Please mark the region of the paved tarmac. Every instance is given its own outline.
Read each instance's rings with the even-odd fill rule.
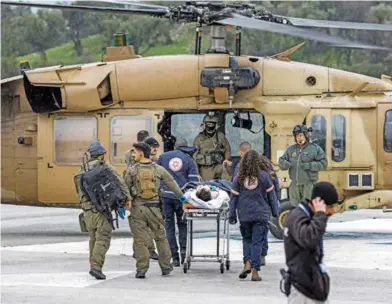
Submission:
[[[230,247],[231,269],[221,275],[218,263],[194,263],[187,274],[183,273],[182,268],[178,268],[168,277],[162,277],[157,263],[152,260],[146,280],[135,280],[135,261],[132,257],[132,242],[127,221],[120,221],[120,229],[114,233],[112,244],[107,256],[104,271],[107,276],[107,281],[98,281],[89,276],[87,235],[79,232],[77,217],[80,211],[71,209],[33,207],[1,205],[1,303],[57,303],[92,303],[183,303],[189,304],[198,303],[260,303],[264,301],[270,304],[288,302],[279,290],[279,268],[284,267],[284,255],[282,242],[270,236],[270,248],[266,266],[261,269],[262,282],[241,281],[238,277],[238,273],[241,269],[241,243],[237,226],[233,227]],[[391,303],[392,295],[392,213],[384,213],[380,210],[362,210],[334,216],[330,219],[325,245],[326,255],[325,260],[329,267],[332,282],[330,298],[330,303],[362,304],[367,303]],[[195,250],[205,254],[214,250],[216,242],[213,236],[215,225],[211,223],[196,227],[198,237],[195,241]]]

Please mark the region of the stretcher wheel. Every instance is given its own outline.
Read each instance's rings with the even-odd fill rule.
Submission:
[[[220,266],[220,271],[223,275],[224,271],[224,263],[221,263]]]
[[[184,261],[183,268],[184,273],[187,273],[188,268],[188,264],[189,263],[185,262]]]
[[[226,270],[230,270],[230,261],[228,260],[226,260]]]

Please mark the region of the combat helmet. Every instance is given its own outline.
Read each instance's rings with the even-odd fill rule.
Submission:
[[[103,146],[99,141],[93,141],[95,142],[91,143],[88,149],[88,153],[89,152],[91,156],[95,157],[106,153],[106,149]]]
[[[214,112],[210,112],[203,118],[203,122],[205,131],[210,134],[214,134],[217,128],[218,122],[219,122],[219,118]]]
[[[295,141],[295,139],[297,134],[303,133],[306,139],[308,140],[309,138],[309,134],[310,130],[308,129],[306,125],[302,124],[299,124],[294,127],[292,133]]]
[[[213,113],[209,113],[205,115],[203,119],[203,123],[211,122],[212,123],[216,123],[216,125],[219,121],[219,117]]]

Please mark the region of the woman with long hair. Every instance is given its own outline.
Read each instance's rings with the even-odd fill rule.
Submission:
[[[268,221],[272,210],[273,216],[277,216],[278,203],[272,182],[268,172],[260,169],[264,166],[258,152],[251,150],[245,154],[240,163],[239,173],[235,178],[232,185],[229,213],[229,220],[230,224],[237,224],[237,212],[240,224],[240,228],[243,244],[244,269],[240,273],[239,277],[243,279],[247,277],[248,274],[252,272],[252,281],[261,281],[261,277],[259,276],[261,251],[266,237],[265,230],[268,230]]]

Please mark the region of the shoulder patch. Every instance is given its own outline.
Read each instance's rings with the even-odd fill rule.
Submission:
[[[177,157],[173,158],[169,161],[169,167],[173,172],[177,172],[182,169],[183,165],[183,163],[181,159]]]
[[[244,186],[246,189],[251,190],[255,189],[258,185],[258,180],[257,177],[253,183],[252,182],[251,184],[249,178],[246,178],[244,182]]]

